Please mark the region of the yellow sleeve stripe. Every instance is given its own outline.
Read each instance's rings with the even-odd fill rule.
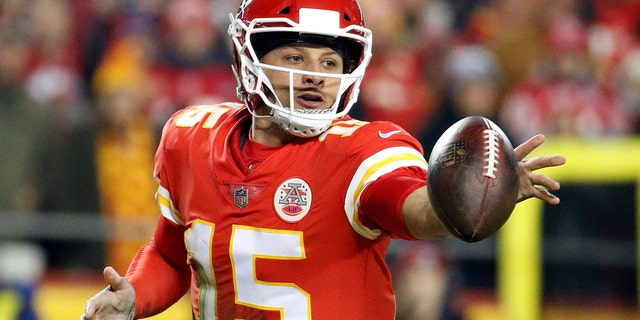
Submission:
[[[353,177],[348,188],[345,200],[345,212],[352,226],[356,232],[365,237],[372,240],[376,238],[381,234],[381,230],[368,228],[362,224],[358,216],[358,209],[360,202],[360,196],[368,184],[374,181],[383,175],[403,167],[414,166],[427,169],[427,163],[422,154],[415,149],[408,147],[392,147],[381,151],[364,160],[359,167]]]
[[[162,215],[166,218],[170,220],[179,225],[184,226],[185,224],[180,214],[172,202],[169,190],[160,185],[159,184],[158,190],[156,193],[156,200],[159,205]]]

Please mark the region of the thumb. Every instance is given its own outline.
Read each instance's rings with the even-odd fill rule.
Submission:
[[[103,272],[103,276],[105,280],[111,287],[115,291],[127,289],[131,286],[129,282],[117,272],[114,268],[109,266],[105,268]]]

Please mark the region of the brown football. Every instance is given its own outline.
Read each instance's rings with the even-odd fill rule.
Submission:
[[[471,116],[460,120],[446,130],[436,143],[429,158],[428,181],[429,198],[436,213],[453,235],[467,242],[475,242],[491,236],[507,221],[516,205],[519,185],[519,177],[516,157],[512,146],[506,135],[495,123],[481,116]]]

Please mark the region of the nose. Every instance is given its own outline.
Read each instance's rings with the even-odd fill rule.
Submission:
[[[305,84],[311,84],[316,86],[320,86],[324,84],[325,78],[317,75],[303,74],[302,77],[302,82]],[[319,67],[315,66],[317,67],[311,67],[304,70],[314,72],[318,72],[320,71]]]
[[[306,84],[312,84],[318,86],[320,86],[324,84],[324,78],[322,77],[307,75],[304,76],[304,78],[303,82]]]

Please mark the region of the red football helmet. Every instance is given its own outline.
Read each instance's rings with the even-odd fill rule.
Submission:
[[[238,95],[247,105],[250,111],[256,116],[255,109],[259,103],[264,103],[272,108],[269,117],[291,134],[302,137],[316,136],[327,130],[332,121],[346,115],[357,99],[360,84],[364,76],[365,70],[371,58],[372,32],[365,28],[359,3],[355,0],[244,0],[235,17],[230,15],[231,22],[228,32],[233,41],[235,62],[234,71],[238,81]],[[273,90],[271,83],[264,73],[264,69],[278,70],[288,72],[291,80],[293,74],[304,74],[340,79],[340,88],[334,104],[329,109],[315,111],[295,109],[293,101],[293,79],[289,83],[290,99],[283,104],[278,98],[272,101],[267,97]],[[343,74],[333,74],[309,72],[279,67],[261,63],[259,59],[272,49],[284,44],[298,41],[320,43],[336,50],[344,59],[345,69]]]

